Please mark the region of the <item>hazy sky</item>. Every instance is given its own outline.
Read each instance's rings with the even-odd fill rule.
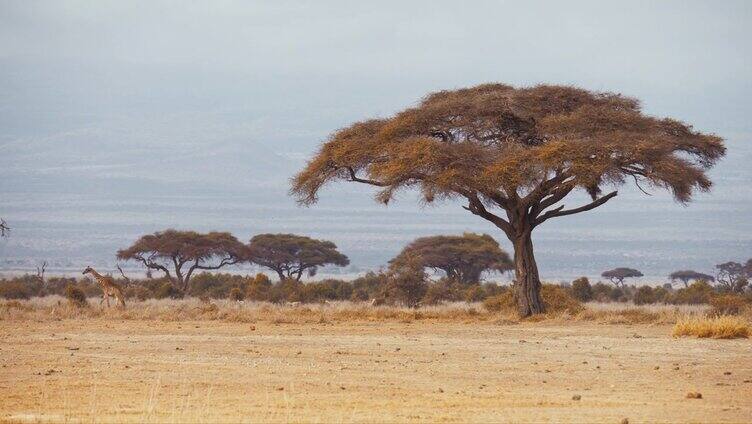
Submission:
[[[275,201],[293,207],[285,192],[288,177],[330,132],[357,119],[388,115],[410,105],[430,91],[496,81],[520,85],[543,83],[571,84],[594,90],[615,91],[641,99],[647,113],[683,119],[702,131],[715,132],[727,139],[729,156],[714,172],[718,196],[726,192],[739,208],[752,208],[752,149],[750,145],[752,106],[752,1],[487,1],[460,2],[454,1],[308,1],[292,2],[32,1],[0,1],[0,167],[0,193],[24,194],[40,191],[81,193],[95,190],[105,198],[117,198],[124,191],[146,195],[160,191],[240,187],[249,202],[259,201],[257,187],[274,187]],[[26,218],[32,210],[0,205],[0,215],[14,220],[19,227],[37,228],[40,223]],[[630,197],[620,196],[620,207],[630,209]],[[13,242],[23,247],[25,237],[17,232]],[[730,222],[727,231],[741,230]]]
[[[0,122],[4,137],[51,133],[129,119],[142,120],[156,127],[185,122],[197,133],[229,132],[263,142],[293,139],[306,151],[330,130],[362,116],[389,114],[432,90],[496,81],[525,85],[543,82],[573,84],[592,89],[617,91],[643,99],[647,111],[679,117],[706,129],[732,134],[749,132],[752,109],[750,55],[752,3],[748,1],[509,2],[404,1],[352,2],[284,2],[34,1],[0,2]],[[164,144],[179,142],[165,137]]]

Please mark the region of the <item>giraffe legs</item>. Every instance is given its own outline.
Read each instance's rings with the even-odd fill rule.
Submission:
[[[104,292],[102,298],[100,301],[100,305],[101,307],[102,303],[106,301],[108,309],[110,307],[109,294],[105,292],[105,294]]]

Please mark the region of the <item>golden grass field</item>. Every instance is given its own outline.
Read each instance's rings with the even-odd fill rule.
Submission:
[[[122,309],[93,306],[80,311],[54,298],[0,304],[0,420],[8,422],[539,422],[666,422],[752,422],[752,341],[746,337],[726,340],[672,336],[675,322],[700,318],[703,307],[616,308],[610,305],[591,305],[578,317],[556,316],[530,322],[487,313],[478,305],[457,304],[414,310],[343,303],[298,308],[222,301],[208,304],[193,300],[136,302]],[[702,393],[700,399],[686,398],[689,391]]]

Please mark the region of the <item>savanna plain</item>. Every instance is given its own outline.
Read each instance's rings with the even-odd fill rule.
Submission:
[[[73,308],[53,297],[0,304],[0,420],[8,422],[558,422],[751,422],[752,410],[752,344],[748,338],[719,339],[673,336],[677,322],[704,315],[699,307],[652,306],[615,309],[593,303],[575,317],[566,314],[533,320],[520,320],[484,310],[481,304],[461,303],[414,309],[340,302],[334,304],[293,306],[247,302],[183,300],[152,300],[131,303],[125,309],[90,306],[84,312]]]

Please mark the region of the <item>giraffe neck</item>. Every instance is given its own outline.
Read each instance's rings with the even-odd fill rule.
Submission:
[[[92,269],[91,272],[91,273],[95,278],[95,279],[99,281],[100,280],[104,277],[96,271]]]

